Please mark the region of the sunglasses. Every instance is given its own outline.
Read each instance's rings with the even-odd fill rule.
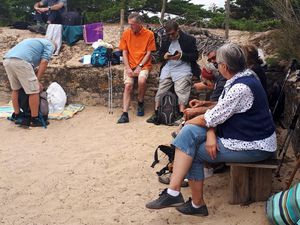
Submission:
[[[213,62],[211,61],[216,60],[216,56],[214,56],[212,57],[207,59],[208,62]]]

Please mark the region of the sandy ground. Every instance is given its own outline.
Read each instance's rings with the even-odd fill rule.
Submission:
[[[207,180],[205,187],[205,195],[210,215],[205,218],[201,218],[190,216],[183,216],[174,209],[166,209],[155,211],[145,209],[145,203],[158,195],[166,186],[158,182],[155,172],[164,166],[166,161],[159,163],[155,169],[150,168],[153,158],[153,153],[158,144],[168,144],[171,139],[170,133],[175,127],[159,126],[146,123],[145,119],[150,115],[150,107],[146,116],[141,118],[135,116],[132,109],[130,115],[130,123],[122,125],[115,124],[120,114],[120,109],[115,109],[113,115],[108,114],[107,108],[101,107],[88,107],[70,120],[60,121],[52,121],[47,129],[39,128],[26,129],[20,128],[5,119],[0,119],[0,135],[1,139],[0,156],[0,224],[29,225],[63,224],[72,225],[83,224],[87,225],[110,224],[226,224],[233,225],[268,224],[264,209],[264,202],[254,203],[248,206],[231,205],[227,204],[229,191],[229,172],[215,175]],[[182,190],[185,198],[190,196],[189,187]]]

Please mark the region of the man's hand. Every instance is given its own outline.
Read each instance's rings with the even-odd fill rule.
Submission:
[[[207,132],[207,136],[205,145],[207,152],[210,156],[212,160],[215,160],[217,156],[217,139],[213,128],[209,128]]]
[[[192,108],[196,108],[204,105],[206,103],[204,101],[196,100],[198,99],[194,99],[189,102],[189,106]]]
[[[133,74],[135,77],[138,77],[142,69],[140,66],[137,66],[134,71]]]
[[[182,52],[181,54],[181,52],[177,52],[177,54],[175,55],[170,54],[172,53],[166,52],[164,56],[164,59],[167,60],[179,60],[181,57]]]
[[[126,70],[127,76],[133,78],[134,76],[133,72],[131,68],[126,68]]]
[[[199,91],[202,90],[206,89],[209,87],[207,85],[202,82],[199,82],[194,84],[194,88]]]
[[[41,13],[49,11],[48,7],[42,7],[44,8],[39,8],[39,13]]]
[[[183,111],[185,118],[185,120],[189,120],[197,115],[198,115],[197,110],[194,108],[188,108]]]

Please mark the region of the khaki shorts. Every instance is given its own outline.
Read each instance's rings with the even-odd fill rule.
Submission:
[[[126,70],[124,70],[124,84],[128,83],[133,84],[134,82],[134,78],[130,77],[129,78],[126,72]],[[145,79],[147,79],[149,74],[149,70],[141,70],[141,72],[139,74],[138,79],[142,78],[140,77],[145,77]]]
[[[23,88],[26,94],[32,94],[39,93],[39,82],[36,76],[32,66],[31,64],[23,60],[15,58],[4,59],[3,64],[5,69],[11,86],[12,90],[18,90],[22,88]]]
[[[189,75],[173,82],[171,78],[167,78],[159,81],[159,85],[158,90],[155,97],[155,102],[159,102],[160,100],[161,95],[165,93],[170,90],[173,84],[174,84],[174,86],[175,92],[178,97],[178,103],[181,104],[187,105],[188,103],[189,98],[192,85],[192,76]]]

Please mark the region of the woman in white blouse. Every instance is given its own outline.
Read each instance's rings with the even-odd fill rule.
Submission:
[[[180,132],[172,143],[176,148],[173,171],[169,188],[165,189],[159,196],[159,198],[146,204],[146,208],[155,209],[177,206],[176,209],[184,214],[202,216],[208,216],[208,211],[203,196],[204,174],[203,170],[204,162],[214,163],[217,162],[254,162],[264,160],[270,157],[275,151],[277,146],[276,141],[275,127],[272,118],[268,105],[267,97],[263,88],[259,81],[255,77],[252,71],[246,69],[245,57],[239,45],[230,43],[222,46],[217,52],[218,71],[227,79],[223,92],[220,97],[216,106],[204,114],[187,121],[185,126]],[[192,193],[192,198],[185,202],[180,192],[181,182],[185,177],[188,178]]]

